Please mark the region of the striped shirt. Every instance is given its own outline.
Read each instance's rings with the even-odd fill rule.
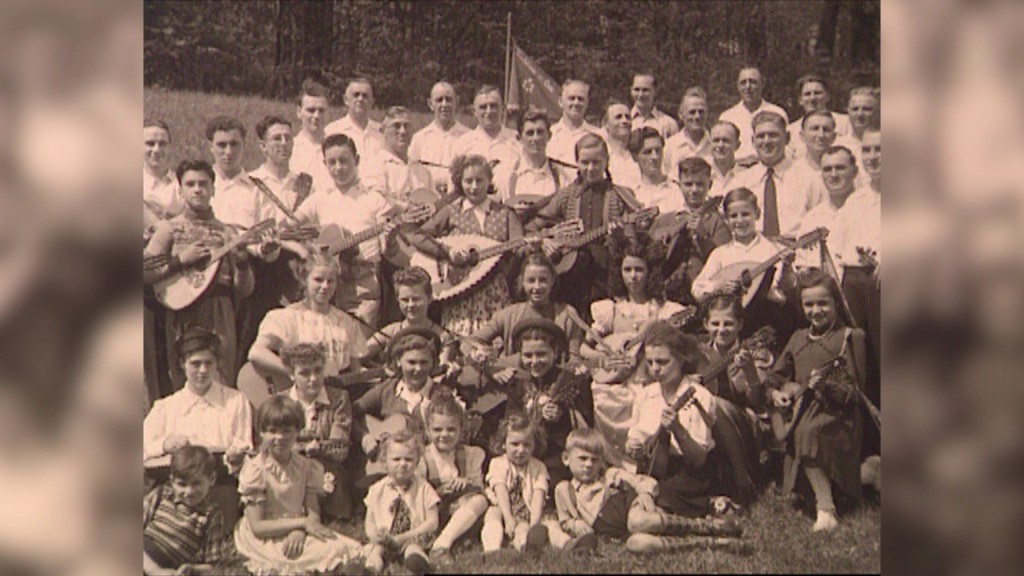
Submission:
[[[144,499],[143,527],[144,549],[156,563],[164,567],[176,568],[183,564],[217,563],[226,559],[231,555],[231,540],[225,529],[223,517],[219,509],[207,501],[196,507],[177,501],[171,487],[165,484],[153,489]]]

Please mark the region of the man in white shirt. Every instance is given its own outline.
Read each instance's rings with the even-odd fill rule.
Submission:
[[[711,157],[711,142],[706,126],[708,106],[706,93],[701,87],[694,87],[687,90],[682,99],[679,108],[679,116],[683,124],[683,129],[667,140],[665,145],[664,170],[672,180],[676,180],[678,176],[678,163],[689,157],[697,156],[709,161]]]
[[[494,165],[515,166],[520,154],[520,148],[516,138],[516,132],[502,126],[502,97],[498,88],[490,85],[483,85],[475,94],[473,107],[478,126],[460,137],[452,144],[451,158],[473,154],[485,157]]]
[[[563,168],[552,163],[548,158],[550,120],[542,110],[529,109],[523,116],[520,122],[519,132],[523,152],[515,166],[505,166],[499,165],[494,169],[495,177],[495,186],[500,200],[507,203],[510,198],[520,195],[552,196],[559,188],[572,181],[572,177]],[[517,209],[521,219],[525,214]]]
[[[374,105],[374,96],[372,86],[368,79],[360,77],[350,81],[345,92],[344,101],[349,113],[346,116],[327,125],[324,133],[328,136],[335,134],[344,134],[355,142],[358,152],[364,164],[374,161],[385,145],[380,123],[371,119],[369,115]]]
[[[641,73],[634,76],[631,88],[631,95],[634,101],[634,105],[630,113],[633,131],[645,126],[653,127],[667,140],[679,131],[678,125],[674,119],[657,109],[655,105],[656,97],[656,81],[653,74]]]
[[[326,168],[321,148],[325,135],[325,128],[329,108],[328,91],[323,85],[308,78],[302,85],[302,90],[298,98],[296,114],[301,123],[301,129],[294,139],[293,151],[290,161],[290,171],[296,174],[304,172],[313,177],[313,188],[329,186],[332,180]]]
[[[297,197],[295,189],[295,176],[290,169],[290,161],[293,151],[294,141],[290,122],[279,116],[270,115],[263,118],[256,126],[256,133],[260,148],[264,156],[264,162],[256,169],[249,173],[250,178],[259,179],[289,209],[293,211]],[[260,219],[274,218],[280,224],[289,218],[274,202],[263,195],[262,200],[263,208]]]
[[[411,162],[420,162],[429,170],[434,186],[445,193],[450,182],[451,147],[455,140],[470,131],[467,127],[456,120],[455,115],[458,105],[458,99],[455,89],[450,83],[442,81],[433,85],[428,101],[428,105],[433,114],[433,121],[413,135],[408,150],[408,155]]]
[[[378,192],[367,188],[360,182],[358,167],[360,160],[354,141],[344,134],[327,135],[323,147],[325,161],[333,179],[333,188],[318,189],[299,209],[296,214],[301,221],[308,221],[320,227],[335,225],[351,234],[357,234],[378,224],[384,224],[392,205]],[[358,245],[358,257],[352,259],[350,273],[354,280],[338,287],[335,299],[339,307],[358,317],[375,330],[380,307],[381,291],[378,275],[384,244],[381,238],[386,236],[392,231],[385,228],[385,233]]]
[[[740,102],[725,111],[719,117],[719,121],[730,121],[740,129],[740,147],[736,154],[737,162],[744,166],[750,166],[757,161],[757,153],[752,143],[751,134],[751,127],[754,116],[763,111],[772,111],[783,117],[784,122],[788,124],[787,115],[784,109],[763,99],[764,80],[761,73],[757,67],[745,67],[739,73],[737,85],[741,98]]]
[[[222,117],[215,118],[208,123],[206,129],[206,136],[210,143],[210,150],[214,160],[213,166],[216,174],[214,195],[210,203],[217,218],[227,224],[247,229],[259,222],[263,204],[261,196],[243,169],[244,150],[246,134],[246,129],[236,118]]]
[[[613,98],[609,100],[603,119],[603,128],[598,134],[606,143],[609,154],[609,159],[607,169],[614,183],[634,191],[638,188],[641,182],[640,168],[628,147],[632,127],[629,108],[625,103]]]
[[[815,74],[806,74],[797,81],[797,89],[799,96],[799,102],[804,111],[804,119],[809,114],[816,111],[827,111],[830,97],[826,83],[821,77]],[[790,141],[790,155],[794,158],[799,158],[805,153],[806,149],[800,136],[802,128],[802,118],[792,122],[789,127]],[[832,112],[834,120],[836,137],[841,139],[850,135],[852,131],[848,115]]]
[[[711,170],[712,185],[708,192],[708,197],[723,196],[733,188],[732,183],[734,176],[744,169],[736,164],[735,154],[739,147],[739,138],[740,132],[737,126],[727,121],[718,121],[709,131],[710,142]]]
[[[865,172],[861,157],[863,133],[870,128],[879,129],[880,114],[878,93],[877,89],[866,86],[862,86],[851,89],[848,110],[852,130],[848,143],[855,155],[860,169]]]
[[[383,121],[383,130],[385,147],[375,159],[365,163],[365,168],[361,170],[363,183],[367,188],[376,190],[395,205],[408,205],[409,195],[413,190],[424,189],[433,191],[434,187],[430,172],[422,164],[410,162],[409,155],[411,128],[411,119],[409,109],[399,106],[393,106],[386,111]]]
[[[770,237],[781,235],[791,236],[796,234],[804,215],[823,200],[816,179],[803,170],[794,170],[794,162],[786,156],[786,145],[788,138],[786,119],[782,116],[771,111],[761,111],[752,120],[753,135],[752,142],[756,150],[759,162],[734,178],[731,188],[746,187],[755,193],[763,218],[757,222],[757,230]]]
[[[800,226],[799,235],[806,234],[818,228],[826,228],[829,232],[826,242],[841,278],[843,267],[847,264],[858,265],[858,256],[854,246],[849,245],[849,231],[860,225],[861,215],[856,213],[857,204],[847,202],[853,192],[857,169],[852,151],[844,147],[830,147],[824,152],[821,162],[821,173],[827,193],[826,199],[805,214]],[[818,243],[799,251],[795,264],[798,268],[821,267],[822,261]]]
[[[143,129],[144,152],[143,188],[144,210],[144,224],[148,230],[160,220],[168,219],[180,213],[184,208],[184,203],[180,195],[178,182],[168,163],[169,159],[170,136],[168,124],[160,120],[146,120]]]
[[[560,162],[575,165],[575,146],[581,136],[588,133],[597,133],[599,128],[585,121],[585,115],[589,101],[589,85],[579,80],[569,78],[562,86],[560,103],[563,113],[561,119],[550,128],[551,137],[548,143],[548,156]]]

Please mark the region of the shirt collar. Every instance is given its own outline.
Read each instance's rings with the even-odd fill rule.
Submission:
[[[200,402],[204,402],[210,405],[223,408],[226,404],[226,400],[224,392],[221,385],[217,382],[213,382],[205,394],[201,396],[197,395],[187,384],[181,390],[182,397],[190,406]]]
[[[147,188],[152,188],[156,184],[168,184],[172,182],[174,178],[174,174],[171,170],[167,170],[163,176],[159,177],[152,175],[144,168],[143,172],[144,178],[144,186]]]
[[[214,170],[216,175],[216,184],[222,184],[233,183],[252,184],[248,177],[248,175],[244,169],[239,171],[235,176],[230,178],[225,175],[218,166],[214,166]]]
[[[432,380],[428,379],[425,385],[418,392],[414,392],[405,384],[404,380],[400,379],[396,387],[396,395],[400,397],[404,395],[417,395],[425,399],[429,397],[433,384]]]
[[[519,163],[515,172],[517,175],[530,174],[537,174],[546,175],[552,172],[551,164],[549,160],[547,160],[539,167],[535,168],[531,166],[524,156],[522,160]]]
[[[631,111],[631,118],[638,118],[636,117],[655,119],[660,116],[660,111],[656,107],[652,107],[651,111],[648,115],[643,115],[640,111],[638,107],[634,104]]]
[[[322,387],[318,395],[314,400],[313,405],[330,405],[330,401],[325,388]],[[289,397],[304,406],[307,404],[301,399],[296,386],[293,385],[288,392]]]
[[[776,176],[782,177],[793,165],[793,161],[789,157],[784,157],[783,160],[772,167]],[[762,163],[760,161],[756,166],[760,172],[760,179],[764,179],[769,167]]]
[[[486,198],[480,205],[473,205],[469,200],[465,198],[461,200],[461,205],[460,212],[462,213],[473,210],[481,210],[486,214],[490,214],[492,207],[492,201],[490,198]]]

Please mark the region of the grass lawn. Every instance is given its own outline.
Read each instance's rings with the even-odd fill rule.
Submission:
[[[603,539],[596,551],[571,555],[548,549],[537,558],[528,558],[507,550],[493,558],[484,558],[478,539],[471,541],[466,536],[454,549],[455,565],[437,569],[437,573],[532,573],[536,574],[581,573],[880,573],[881,509],[876,499],[858,510],[841,517],[839,528],[830,533],[816,534],[811,532],[813,518],[797,511],[790,502],[769,489],[751,509],[745,520],[744,538],[753,544],[754,553],[744,556],[709,550],[677,551],[656,555],[636,556],[627,552],[623,544]],[[332,526],[352,538],[362,539],[362,523]],[[245,572],[241,564],[220,566],[219,575]],[[386,574],[407,574],[401,566],[388,566]]]
[[[170,157],[171,167],[176,166],[182,159],[193,158],[212,159],[204,132],[206,123],[215,116],[226,115],[238,118],[247,129],[244,168],[248,171],[256,168],[263,162],[255,132],[255,124],[265,116],[272,114],[281,116],[291,121],[296,132],[302,127],[296,115],[296,105],[292,102],[275,101],[251,96],[232,96],[147,88],[144,94],[144,109],[146,118],[162,119],[170,125],[172,142]],[[414,112],[410,115],[414,132],[428,124],[432,119],[429,113]],[[328,113],[328,123],[340,118],[339,110],[333,107]],[[475,119],[468,115],[459,115],[460,121],[470,126],[475,126]],[[379,121],[383,115],[383,110],[376,109],[371,113],[371,117]]]

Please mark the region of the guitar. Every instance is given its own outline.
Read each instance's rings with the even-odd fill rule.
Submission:
[[[765,274],[768,270],[793,252],[825,239],[828,235],[828,230],[822,227],[806,234],[797,239],[792,247],[788,247],[780,251],[770,258],[761,263],[749,262],[739,262],[724,267],[710,278],[712,282],[719,284],[734,280],[739,281],[742,289],[742,303],[744,307],[748,306],[758,292],[764,279]]]
[[[504,254],[521,248],[536,237],[527,237],[501,242],[475,234],[457,234],[437,239],[438,242],[447,247],[449,251],[469,251],[469,257],[463,261],[456,260],[444,261],[435,259],[419,251],[411,256],[410,264],[427,270],[431,277],[435,301],[444,301],[463,293],[483,279],[498,263]],[[560,237],[567,238],[582,231],[579,221],[562,223],[541,233],[539,238]]]
[[[385,222],[377,224],[354,234],[350,234],[343,230],[341,231],[345,236],[342,241],[329,245],[329,252],[332,256],[354,248],[365,242],[373,239],[380,235],[391,222],[396,221],[403,224],[421,224],[434,215],[436,209],[433,205],[411,205],[406,209],[397,209],[385,216]]]
[[[575,264],[577,257],[577,251],[583,247],[609,234],[611,230],[611,223],[606,223],[605,225],[591,230],[570,239],[555,242],[562,256],[555,265],[556,273],[561,274],[568,272]],[[659,211],[658,207],[650,207],[625,215],[614,222],[621,225],[634,224],[639,221],[657,218]]]
[[[601,348],[608,352],[607,360],[609,360],[607,367],[603,366],[591,371],[594,382],[604,384],[623,382],[630,377],[637,368],[639,359],[643,333],[630,331],[614,333],[601,339],[602,344]],[[666,321],[677,329],[682,329],[697,313],[699,309],[695,306],[684,306],[682,310],[671,315]]]
[[[179,311],[194,303],[208,288],[218,272],[221,260],[237,247],[255,242],[273,227],[273,219],[267,219],[236,236],[222,246],[212,251],[207,263],[201,268],[190,266],[177,270],[154,284],[154,294],[159,302],[171,310]]]
[[[264,376],[251,362],[247,362],[239,371],[236,381],[236,388],[247,397],[253,406],[257,408],[268,398],[273,395],[288,390],[292,385],[290,379],[272,375]],[[336,388],[348,388],[383,378],[387,375],[384,368],[370,369],[343,373],[337,376],[331,376],[325,377],[325,386]]]
[[[765,325],[741,342],[720,361],[709,365],[699,376],[702,384],[712,381],[725,372],[739,353],[744,351],[749,352],[754,359],[760,360],[766,364],[770,364],[772,356],[770,351],[776,342],[776,335],[773,327]]]

